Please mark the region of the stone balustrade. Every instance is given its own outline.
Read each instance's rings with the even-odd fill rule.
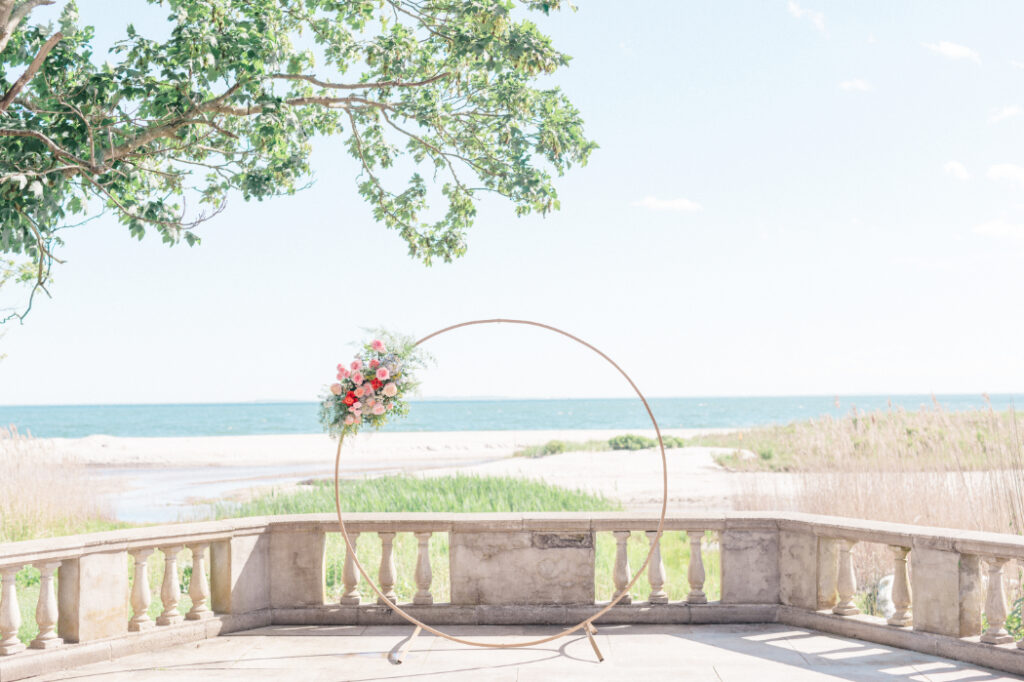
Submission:
[[[650,591],[642,602],[628,594],[600,620],[604,623],[786,623],[949,657],[1024,674],[1024,645],[1007,632],[1006,564],[1024,560],[1024,538],[790,513],[730,513],[702,517],[674,515],[666,519],[664,532],[690,546],[685,576],[666,576],[655,516],[626,513],[539,513],[535,514],[359,514],[346,520],[353,547],[360,537],[380,541],[380,563],[372,567],[387,598],[396,602],[396,584],[415,585],[402,607],[432,625],[510,623],[572,625],[596,613],[597,607],[623,592],[639,564],[631,565],[628,549],[640,539],[654,551],[645,573]],[[341,572],[341,597],[326,597],[327,536],[339,533],[332,515],[296,515],[171,525],[0,545],[0,682],[116,656],[270,624],[401,624],[405,622],[373,593],[362,592],[354,558],[346,549]],[[867,544],[883,545],[892,560],[894,612],[887,620],[859,614],[854,556]],[[17,637],[22,621],[15,576],[28,565],[39,570],[39,595],[35,613],[38,635],[26,644]],[[450,596],[445,602],[432,591],[437,566],[431,566],[431,541],[447,535]],[[601,533],[616,548],[609,593],[597,595],[596,550]],[[416,560],[408,575],[397,575],[394,552],[396,538],[405,534],[415,542]],[[152,606],[149,569],[155,555],[163,565],[159,610]],[[721,598],[708,600],[705,556],[718,552],[717,573],[711,576]],[[180,561],[190,562],[189,609],[181,606]]]

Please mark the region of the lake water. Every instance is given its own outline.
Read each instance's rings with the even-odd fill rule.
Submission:
[[[315,402],[57,406],[0,406],[0,425],[13,425],[38,437],[81,437],[97,434],[130,437],[207,436],[273,434],[321,433]],[[639,399],[481,400],[413,400],[409,416],[385,427],[384,431],[460,431],[591,429],[650,429],[650,422]],[[656,398],[648,400],[661,428],[707,428],[740,427],[797,421],[828,415],[841,416],[854,408],[871,411],[897,407],[913,411],[934,404],[931,395],[855,396]],[[983,408],[986,402],[981,394],[937,395],[933,398],[947,411]],[[991,404],[999,410],[1024,402],[1024,394],[990,395]]]

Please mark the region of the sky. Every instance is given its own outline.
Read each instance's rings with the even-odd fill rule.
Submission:
[[[23,326],[8,326],[0,342],[0,405],[313,400],[373,326],[419,336],[464,320],[499,317],[538,320],[580,336],[613,357],[649,396],[695,396],[1019,392],[1024,388],[1024,6],[1015,2],[653,2],[624,4],[583,0],[577,11],[533,18],[573,60],[555,79],[582,112],[589,136],[601,144],[589,163],[558,180],[562,211],[519,219],[501,198],[483,201],[463,259],[427,268],[409,258],[399,236],[377,224],[356,191],[357,168],[336,138],[315,141],[313,186],[295,196],[248,204],[238,198],[201,229],[202,245],[169,248],[152,237],[138,243],[106,216],[67,234],[50,300],[40,298]],[[592,352],[541,329],[491,325],[452,332],[428,343],[436,362],[423,376],[423,396],[606,397],[630,395],[629,384]],[[129,20],[158,33],[164,11],[140,5],[114,17],[98,3],[81,3],[81,17],[109,44]]]

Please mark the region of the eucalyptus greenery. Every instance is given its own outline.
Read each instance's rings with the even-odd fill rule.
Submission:
[[[145,0],[166,9],[170,37],[152,38],[130,25],[108,56],[93,54],[94,28],[80,25],[73,0],[0,0],[0,253],[18,256],[31,264],[35,288],[45,288],[60,240],[59,231],[110,210],[138,239],[152,229],[167,243],[199,243],[196,226],[221,211],[232,192],[256,200],[294,192],[309,182],[311,142],[316,136],[340,136],[359,168],[357,191],[372,206],[373,218],[402,235],[411,256],[427,264],[463,255],[481,192],[493,192],[510,199],[519,215],[559,208],[553,177],[586,160],[596,145],[585,137],[580,113],[559,89],[538,82],[570,61],[526,16],[531,11],[547,14],[565,4],[560,0],[207,0]],[[32,21],[33,10],[60,2],[63,6],[57,27]],[[428,188],[433,187],[447,208],[428,220]]]

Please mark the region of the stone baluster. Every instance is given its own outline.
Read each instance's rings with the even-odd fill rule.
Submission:
[[[657,531],[647,531],[646,533],[653,551],[648,567],[648,577],[651,589],[648,600],[652,604],[664,604],[668,602],[668,596],[663,588],[665,580],[665,571],[660,551],[660,541],[657,536]]]
[[[212,617],[213,613],[209,607],[210,589],[206,573],[206,553],[209,543],[197,543],[189,546],[192,557],[192,569],[189,588],[189,593],[192,603],[192,607],[185,617],[189,620],[201,620]]]
[[[894,613],[887,621],[888,625],[903,627],[912,625],[913,620],[911,610],[912,601],[908,570],[907,558],[910,548],[898,546],[889,546],[894,555],[894,579],[892,587],[892,599],[895,609]]]
[[[417,589],[413,599],[413,604],[428,605],[434,603],[430,588],[432,581],[432,571],[430,562],[429,543],[432,533],[427,531],[414,534],[418,542],[418,550],[415,574]]]
[[[58,606],[54,586],[54,574],[62,562],[58,561],[36,565],[40,572],[40,589],[36,611],[36,619],[38,627],[38,634],[29,646],[35,649],[51,649],[62,645],[64,640],[56,635],[56,627],[58,620]]]
[[[180,623],[184,619],[178,610],[178,605],[180,598],[180,590],[177,566],[177,555],[181,550],[182,546],[161,547],[165,560],[164,573],[161,590],[161,596],[163,611],[156,620],[157,625],[163,626]]]
[[[381,551],[381,560],[379,570],[379,585],[381,590],[387,598],[393,603],[396,601],[397,597],[394,590],[395,578],[395,568],[393,554],[393,543],[395,536],[395,532],[378,532],[382,544]],[[377,603],[380,604],[386,603],[378,596]]]
[[[706,604],[708,600],[703,590],[703,586],[706,578],[702,554],[702,542],[704,531],[700,530],[687,530],[687,534],[690,545],[690,556],[688,568],[688,581],[691,588],[686,600],[690,604]]]
[[[613,576],[615,587],[615,591],[613,595],[613,599],[624,592],[631,576],[628,560],[627,545],[631,532],[629,531],[612,531],[616,541],[616,552]],[[631,594],[625,593],[617,604],[630,604],[632,600]]]
[[[346,551],[343,569],[343,577],[344,591],[339,603],[342,605],[358,605],[361,600],[361,596],[358,590],[359,576],[355,563],[355,556],[353,551],[350,551],[346,546]],[[359,532],[348,532],[348,538],[354,550],[359,536]]]
[[[837,589],[838,595],[838,602],[832,610],[834,614],[845,616],[860,614],[859,608],[854,604],[853,599],[856,589],[856,581],[851,550],[857,541],[841,539],[838,542],[840,553],[838,567]]]
[[[20,609],[17,598],[16,583],[16,575],[20,568],[11,566],[0,569],[0,656],[12,655],[22,651],[27,647],[19,641],[18,634],[21,623]]]
[[[127,627],[130,632],[139,632],[152,628],[154,624],[148,613],[151,600],[151,594],[148,569],[148,559],[153,553],[154,549],[138,549],[130,551],[134,561],[134,576],[131,594],[131,604],[133,611],[133,615]]]
[[[989,644],[1001,644],[1013,642],[1014,638],[1008,633],[1004,626],[1007,615],[1007,607],[1003,581],[1003,568],[1008,559],[1004,557],[990,557],[988,561],[989,573],[988,588],[985,609],[985,614],[988,625],[986,630],[981,636],[981,642]]]

